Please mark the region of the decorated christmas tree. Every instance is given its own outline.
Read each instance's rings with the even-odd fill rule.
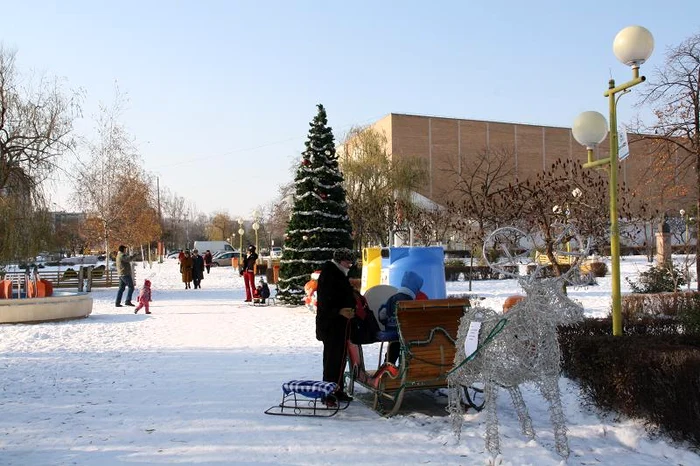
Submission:
[[[340,249],[351,250],[353,244],[351,235],[352,227],[347,213],[346,194],[343,184],[343,176],[339,169],[332,130],[327,124],[327,116],[324,107],[318,104],[318,113],[310,125],[308,140],[295,176],[295,193],[291,216],[286,233],[280,270],[278,299],[287,304],[301,305],[304,297],[304,286],[310,279],[310,274],[319,269],[325,261],[332,259],[334,251]]]

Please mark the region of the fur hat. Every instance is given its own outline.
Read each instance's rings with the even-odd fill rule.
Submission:
[[[334,251],[333,256],[333,260],[338,263],[345,260],[352,262],[354,262],[354,256],[353,252],[347,249],[339,249]]]

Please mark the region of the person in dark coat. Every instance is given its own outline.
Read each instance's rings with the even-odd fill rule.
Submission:
[[[118,247],[118,251],[115,261],[116,262],[117,274],[119,277],[119,286],[116,298],[115,307],[122,307],[121,301],[125,288],[127,291],[126,301],[124,305],[129,306],[135,306],[131,301],[134,292],[133,271],[130,257],[127,253],[125,244]]]
[[[256,252],[256,247],[252,245],[248,245],[248,252],[243,262],[243,266],[239,274],[244,278],[244,283],[246,295],[245,302],[252,302],[253,295],[255,294],[255,265],[259,255]]]
[[[351,251],[345,250],[336,250],[332,260],[327,262],[322,266],[318,280],[317,297],[316,338],[323,342],[323,381],[332,382],[338,384],[338,391],[334,394],[338,401],[352,401],[351,397],[344,392],[344,369],[346,357],[346,341],[349,337],[350,327],[350,320],[355,314],[355,299],[352,286],[347,276],[348,271],[352,267],[354,259]]]
[[[190,284],[192,280],[192,271],[193,261],[189,250],[186,250],[183,258],[180,263],[180,270],[182,278],[182,282],[185,283],[185,289],[189,289],[191,288]]]
[[[195,289],[201,289],[201,281],[204,277],[204,269],[205,267],[204,262],[204,258],[199,254],[197,249],[194,249],[192,259],[192,277]]]
[[[206,251],[203,257],[204,257],[204,263],[206,270],[207,274],[209,274],[213,259],[213,256],[210,250],[206,250]]]
[[[261,276],[259,280],[259,284],[256,290],[256,294],[255,299],[259,300],[260,304],[265,304],[267,299],[270,297],[270,290],[268,285]]]

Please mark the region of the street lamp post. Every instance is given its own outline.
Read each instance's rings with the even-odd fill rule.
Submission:
[[[685,236],[684,247],[686,256],[685,263],[685,272],[688,277],[690,274],[689,267],[690,263],[689,258],[689,242],[690,244],[689,227],[690,223],[694,221],[694,217],[693,219],[683,208],[679,212],[684,222],[685,226]],[[687,285],[689,291],[691,285],[690,281],[689,279]]]
[[[243,246],[243,237],[244,233],[243,224],[243,219],[239,217],[238,221],[239,225],[238,235],[239,233],[239,267],[241,266],[243,258],[243,254],[242,250]]]
[[[258,221],[259,219],[259,215],[258,211],[253,212],[254,219],[254,223],[253,221],[252,227],[255,233],[255,242],[256,252],[259,251],[259,247],[258,232],[260,226]],[[260,261],[255,261],[258,262]]]
[[[689,219],[687,215],[686,217],[686,212],[684,209],[680,209],[679,213],[683,219],[685,226],[685,246],[686,252],[687,252],[689,241]]]
[[[571,212],[570,207],[568,199],[565,203],[565,210],[562,210],[561,206],[555,205],[552,209],[553,213],[557,215],[564,214],[566,219],[566,226],[568,226],[570,216]],[[574,199],[578,201],[583,193],[579,188],[575,188],[571,193]],[[571,254],[571,249],[570,240],[566,244],[567,254]],[[570,256],[566,259],[570,261]]]
[[[616,87],[614,79],[609,80],[609,86],[604,95],[609,101],[609,139],[610,149],[608,158],[593,160],[593,149],[605,139],[608,132],[608,125],[604,116],[597,112],[590,111],[581,113],[574,122],[572,130],[574,138],[587,148],[588,162],[583,165],[584,168],[591,168],[609,166],[609,174],[611,238],[612,300],[613,335],[622,336],[619,241],[619,231],[617,201],[618,155],[617,107],[617,94],[624,95],[632,87],[645,81],[645,77],[639,75],[639,68],[649,57],[653,51],[654,41],[650,31],[640,26],[630,26],[620,31],[616,36],[613,43],[613,50],[617,58],[623,63],[632,67],[633,79]]]

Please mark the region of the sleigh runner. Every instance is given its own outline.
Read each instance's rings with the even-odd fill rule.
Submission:
[[[398,366],[390,363],[380,363],[376,370],[366,370],[362,346],[347,342],[349,369],[346,375],[346,386],[349,393],[354,392],[354,383],[361,385],[373,394],[372,409],[389,416],[395,415],[399,411],[406,391],[447,388],[447,375],[454,365],[455,347],[460,320],[469,304],[469,300],[453,298],[417,301],[402,301],[398,303],[397,314],[399,340],[401,347]],[[473,401],[475,388],[465,392],[465,402],[475,408],[481,407]]]

